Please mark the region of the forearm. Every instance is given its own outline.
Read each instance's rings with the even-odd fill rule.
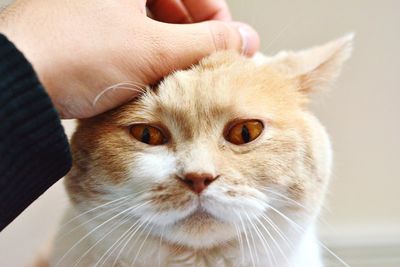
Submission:
[[[53,106],[51,101],[39,81],[32,67],[22,54],[2,35],[0,35],[0,231],[5,227],[27,207],[53,184],[68,172],[71,166],[71,158],[67,139],[58,115]]]

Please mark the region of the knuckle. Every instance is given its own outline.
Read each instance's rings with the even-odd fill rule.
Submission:
[[[230,45],[230,27],[224,23],[218,22],[210,22],[210,29],[214,47],[215,51],[224,50],[231,48]]]

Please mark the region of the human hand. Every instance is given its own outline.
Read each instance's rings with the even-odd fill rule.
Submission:
[[[250,56],[258,49],[259,42],[257,33],[247,25],[231,21],[229,10],[224,0],[130,0],[108,1],[88,0],[84,1],[46,0],[18,0],[6,9],[2,14],[0,29],[24,54],[32,64],[62,118],[84,118],[93,116],[117,106],[137,96],[137,89],[147,84],[153,84],[173,70],[185,68],[196,62],[205,56],[217,50],[234,49]],[[152,14],[152,19],[146,16],[146,5]],[[117,87],[124,90],[111,90]]]

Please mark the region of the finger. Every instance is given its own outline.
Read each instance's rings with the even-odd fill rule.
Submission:
[[[194,22],[199,22],[209,20],[215,20],[230,21],[231,19],[231,15],[227,3],[223,0],[181,0],[186,9]]]
[[[216,51],[225,50],[235,50],[246,55],[252,55],[258,49],[259,43],[259,38],[257,32],[247,24],[236,22],[208,21],[204,22],[184,25],[169,25],[173,28],[175,33],[174,38],[170,41],[175,45],[179,45],[183,49],[189,53],[193,49],[193,45],[188,44],[191,40],[200,52],[200,56],[204,56]]]
[[[183,4],[180,0],[152,0],[147,2],[147,6],[151,13],[153,19],[163,22],[179,24],[184,23],[188,23],[192,22],[190,15]]]
[[[205,22],[181,25],[167,24],[158,25],[153,29],[157,29],[158,35],[158,44],[152,54],[156,57],[155,61],[159,61],[161,75],[164,75],[174,70],[185,68],[197,62],[204,57],[216,51],[232,49],[247,55],[252,55],[258,50],[259,42],[258,34],[248,25],[241,23],[214,21],[209,21]],[[160,36],[160,31],[163,34]]]

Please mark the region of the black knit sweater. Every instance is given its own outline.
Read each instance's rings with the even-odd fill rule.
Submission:
[[[27,207],[53,184],[68,172],[71,166],[71,159],[68,142],[59,117],[50,100],[39,81],[31,65],[25,58],[6,37],[0,34],[0,232]]]

